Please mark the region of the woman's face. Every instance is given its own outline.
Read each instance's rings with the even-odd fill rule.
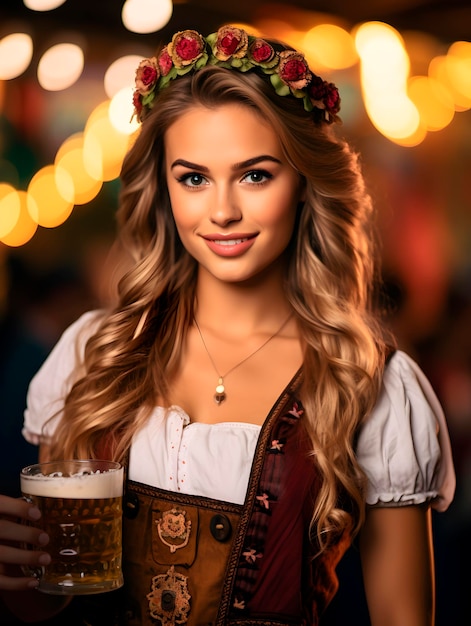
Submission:
[[[166,177],[174,219],[183,245],[199,264],[200,276],[205,273],[225,282],[243,282],[271,272],[282,274],[283,256],[292,235],[296,217],[297,206],[302,197],[303,188],[300,176],[289,164],[284,156],[279,140],[273,129],[247,107],[235,104],[226,104],[213,109],[198,105],[190,109],[168,128],[165,138]]]

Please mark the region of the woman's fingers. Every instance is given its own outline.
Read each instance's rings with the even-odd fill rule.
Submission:
[[[9,519],[0,519],[0,541],[11,542],[18,542],[32,546],[46,546],[49,542],[49,537],[41,528],[37,528],[34,526],[28,526],[25,524],[19,524]],[[2,562],[1,553],[2,546],[0,542],[0,564]]]
[[[37,521],[41,516],[39,509],[24,499],[22,498],[12,498],[4,495],[0,495],[0,518],[6,517],[20,518],[24,520]]]
[[[31,524],[37,524],[41,516],[39,510],[23,499],[15,499],[0,495],[0,589],[8,591],[32,589],[37,586],[38,582],[32,575],[27,575],[31,571],[37,570],[42,566],[47,565],[51,559],[49,554],[41,550],[50,541],[48,536],[41,528]]]
[[[32,546],[45,546],[49,541],[48,535],[41,529],[36,527],[18,523],[10,519],[4,518],[0,520],[0,541],[13,542],[19,542],[24,544],[28,544]],[[0,543],[0,563],[2,562],[1,553],[3,546]]]
[[[20,576],[21,577],[16,577],[8,576],[0,574],[0,590],[7,591],[25,591],[30,589],[34,589],[38,586],[39,582],[36,578]]]
[[[50,556],[46,551],[22,549],[11,545],[0,545],[0,564],[9,565],[22,565],[35,566],[48,565],[50,562]]]

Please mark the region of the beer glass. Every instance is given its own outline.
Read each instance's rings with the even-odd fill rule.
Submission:
[[[43,567],[28,569],[27,573],[39,579],[39,590],[46,593],[72,595],[100,593],[116,589],[122,586],[121,552],[123,476],[123,468],[119,463],[100,460],[65,460],[32,465],[22,469],[20,478],[23,497],[40,509],[42,516],[36,525],[49,534],[50,541],[46,549],[51,554],[51,563]]]

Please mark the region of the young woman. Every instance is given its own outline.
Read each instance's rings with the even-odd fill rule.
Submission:
[[[302,54],[281,44],[253,37],[235,27],[225,27],[205,38],[195,31],[178,32],[156,58],[143,60],[136,74],[135,107],[142,128],[123,165],[119,242],[128,266],[120,281],[117,303],[111,310],[87,313],[68,329],[30,386],[24,432],[27,439],[41,445],[41,459],[103,457],[123,461],[128,472],[124,528],[125,599],[114,624],[316,624],[338,588],[334,569],[353,538],[359,534],[366,593],[373,626],[432,626],[434,594],[430,507],[445,510],[453,495],[454,477],[445,422],[439,405],[424,375],[406,354],[388,347],[370,309],[374,261],[371,233],[371,208],[355,155],[333,129],[340,109],[337,89],[311,72]],[[38,583],[11,570],[15,566],[47,561],[47,536],[10,519],[38,516],[24,501],[0,499],[0,588],[7,590],[10,604],[20,605],[20,594],[29,593],[38,616],[38,602],[55,602],[29,589]],[[39,549],[22,551],[14,541],[27,540]],[[174,534],[161,532],[166,520],[173,523]]]

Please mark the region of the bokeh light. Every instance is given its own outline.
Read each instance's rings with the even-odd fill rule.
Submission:
[[[358,60],[358,55],[355,48],[355,44],[351,34],[341,27],[331,24],[320,24],[308,30],[303,39],[302,47],[308,57],[316,66],[336,70],[344,69],[353,66]]]
[[[453,99],[449,91],[437,80],[427,76],[417,76],[410,79],[408,83],[408,93],[411,100],[413,101],[419,112],[421,124],[429,131],[436,131],[441,130],[451,123],[455,114]]]
[[[13,33],[0,40],[0,80],[8,80],[13,79],[21,75],[30,65],[33,53],[33,42],[31,37],[25,33]]]
[[[46,51],[41,58],[38,64],[37,76],[39,84],[45,89],[51,91],[57,91],[66,89],[75,83],[80,77],[83,71],[84,63],[84,55],[82,50],[78,45],[70,43],[61,43],[53,46]]]
[[[458,93],[462,94],[464,98],[471,99],[471,42],[458,41],[451,45],[447,54],[447,69],[451,82]]]
[[[102,187],[102,181],[92,177],[85,167],[84,156],[84,137],[83,133],[77,133],[64,142],[58,151],[55,158],[56,174],[56,184],[59,192],[65,200],[77,205],[85,204],[96,198]]]
[[[15,190],[2,197],[0,195],[0,215],[6,212],[13,212],[17,217],[14,226],[7,234],[0,236],[0,241],[6,245],[12,247],[18,247],[27,243],[33,236],[38,228],[38,224],[31,216],[28,206],[28,192]],[[30,208],[33,201],[31,198],[30,203]]]
[[[172,0],[136,0],[126,0],[122,8],[122,21],[125,28],[132,32],[143,34],[155,32],[163,28],[169,21],[173,12],[173,4]]]
[[[66,0],[23,0],[25,6],[31,10],[40,11],[47,11],[55,9],[64,4]]]
[[[429,76],[435,79],[445,86],[450,93],[453,99],[455,110],[460,112],[468,110],[471,106],[471,97],[463,93],[459,85],[456,85],[456,76],[458,75],[461,64],[458,60],[457,64],[449,55],[440,55],[433,58],[430,63],[428,72]],[[457,72],[454,72],[453,65],[456,65]]]
[[[105,73],[104,80],[104,87],[107,95],[111,100],[121,89],[128,87],[133,87],[135,77],[136,69],[143,57],[139,55],[126,55],[115,60],[108,68]]]
[[[109,116],[110,101],[106,101],[97,107],[90,116],[84,131],[84,160],[85,168],[92,178],[103,181],[109,181],[119,177],[123,160],[129,146],[129,136],[121,132],[114,127]]]
[[[355,42],[361,62],[361,82],[366,111],[374,126],[383,134],[392,140],[405,140],[409,137],[416,136],[420,126],[420,117],[417,108],[407,95],[407,85],[410,67],[409,59],[401,36],[393,27],[381,22],[367,22],[357,28],[355,34]]]
[[[4,183],[0,183],[0,239],[8,235],[13,229],[18,221],[20,214],[20,204],[16,194],[16,189],[11,185]],[[11,196],[10,200],[2,201],[9,196]]]
[[[125,135],[130,135],[136,131],[139,127],[139,123],[134,115],[134,106],[132,100],[134,89],[131,87],[120,90],[112,99],[109,108],[109,119],[114,128],[119,132]]]
[[[73,203],[65,199],[61,194],[56,183],[56,168],[51,164],[40,169],[31,180],[28,186],[27,207],[32,218],[40,226],[50,228],[56,227],[62,224],[71,214],[73,207]]]

